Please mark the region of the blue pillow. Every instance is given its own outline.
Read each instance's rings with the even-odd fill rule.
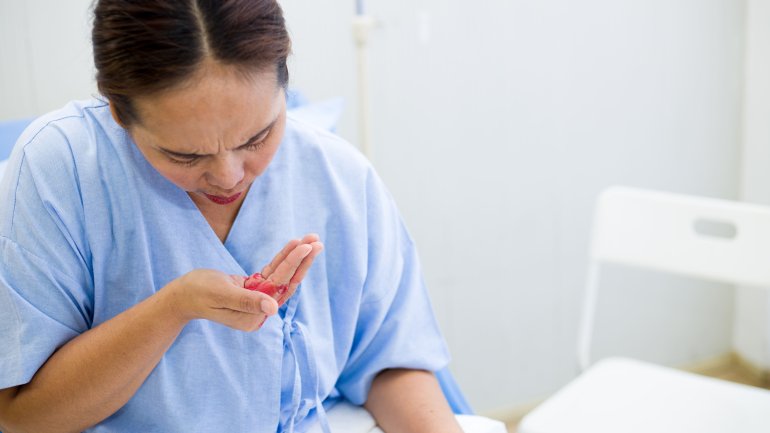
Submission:
[[[7,159],[11,152],[16,141],[27,126],[31,123],[33,119],[18,119],[20,120],[0,121],[0,161]]]
[[[344,100],[340,97],[313,103],[307,103],[295,106],[287,110],[295,118],[320,128],[333,132],[335,132],[338,123],[342,114],[344,107]]]

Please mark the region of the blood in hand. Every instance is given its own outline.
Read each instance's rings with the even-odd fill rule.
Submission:
[[[249,290],[262,292],[274,298],[277,302],[279,306],[283,305],[285,303],[289,296],[288,284],[282,284],[278,285],[269,280],[265,279],[259,272],[247,277],[244,283],[244,288]]]

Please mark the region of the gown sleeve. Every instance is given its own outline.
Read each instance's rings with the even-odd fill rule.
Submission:
[[[66,136],[50,124],[23,134],[11,158],[5,175],[0,185],[0,349],[0,390],[29,382],[35,373],[57,348],[89,328],[91,320],[93,300],[82,208],[73,156]]]
[[[416,248],[404,225],[392,198],[374,172],[370,172],[367,184],[367,234],[368,244],[367,271],[352,349],[337,383],[337,388],[346,399],[360,406],[366,401],[372,381],[379,372],[392,368],[418,369],[436,371],[444,367],[449,361],[449,354],[435,317],[422,276]]]

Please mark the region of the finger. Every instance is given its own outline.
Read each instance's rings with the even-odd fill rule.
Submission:
[[[271,297],[267,297],[267,298],[260,301],[260,307],[263,313],[267,316],[271,316],[277,313],[279,306],[275,299]]]
[[[319,235],[315,233],[309,233],[311,234],[307,234],[302,238],[301,243],[304,244],[311,244],[314,242],[318,242],[320,239]]]
[[[222,324],[231,328],[247,332],[254,331],[261,328],[269,316],[268,315],[247,313],[238,311],[224,309],[218,313],[214,320]]]
[[[313,248],[310,244],[302,244],[295,247],[277,267],[273,273],[267,278],[275,284],[288,284],[297,269],[304,259],[312,252]]]
[[[230,279],[232,280],[233,284],[239,287],[244,287],[245,281],[246,281],[246,277],[239,275],[229,275]]]
[[[261,314],[272,315],[276,313],[278,309],[278,304],[273,298],[263,293],[255,291],[251,291],[240,288],[236,288],[232,293],[227,295],[224,299],[224,309],[246,313],[255,314]]]
[[[279,305],[281,305],[293,295],[301,282],[304,278],[314,259],[323,249],[323,244],[320,242],[315,242],[311,244],[312,250],[303,260],[292,277],[288,285],[288,289],[277,300]]]
[[[288,242],[280,252],[275,256],[271,262],[262,269],[261,273],[264,278],[266,278],[271,275],[281,262],[283,262],[291,251],[298,245],[302,244],[302,240],[298,239],[293,239]]]
[[[314,233],[310,233],[305,235],[302,239],[294,239],[288,242],[286,246],[278,253],[268,265],[266,265],[260,273],[265,278],[269,277],[277,267],[296,246],[302,244],[309,244],[317,241],[320,239],[318,235]]]
[[[294,274],[290,280],[289,287],[290,291],[296,290],[295,289],[304,278],[306,274],[313,262],[315,257],[323,251],[324,245],[319,241],[310,244],[312,248],[311,252],[306,256],[298,267]]]

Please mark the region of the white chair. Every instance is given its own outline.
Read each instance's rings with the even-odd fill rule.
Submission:
[[[770,391],[706,377],[631,359],[607,358],[586,369],[591,363],[591,345],[601,263],[613,263],[722,282],[770,289],[770,207],[730,201],[622,187],[612,187],[601,194],[597,204],[591,243],[589,272],[578,346],[578,361],[584,373],[528,414],[519,425],[518,433],[734,433],[770,433]]]

